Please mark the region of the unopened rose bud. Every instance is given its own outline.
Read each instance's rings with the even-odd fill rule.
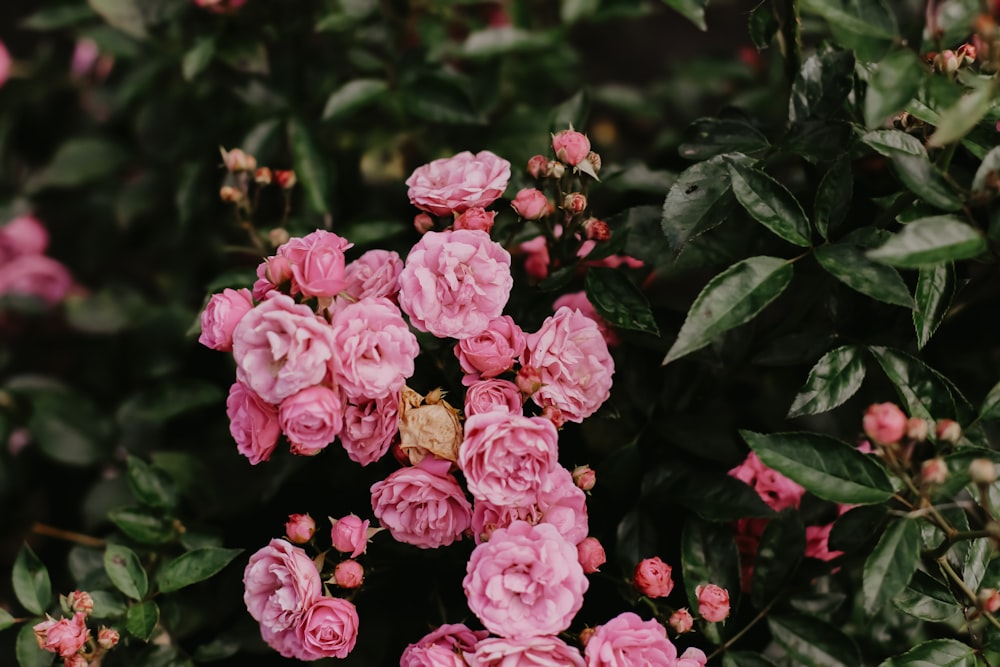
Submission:
[[[924,483],[930,485],[939,485],[944,483],[947,479],[949,475],[949,470],[947,465],[943,458],[938,457],[924,461],[921,467],[921,476]]]
[[[913,417],[907,420],[906,437],[911,440],[919,442],[926,440],[929,432],[928,424],[926,420],[918,417]]]
[[[955,73],[958,69],[960,65],[960,61],[953,50],[945,50],[935,56],[933,63],[935,70],[949,75]]]
[[[281,255],[276,255],[266,259],[266,264],[265,275],[270,282],[275,285],[279,285],[292,279],[291,265],[285,257]]]
[[[226,185],[220,188],[219,196],[222,201],[228,203],[239,203],[245,200],[245,196],[241,190],[235,187]]]
[[[115,647],[118,643],[120,639],[119,632],[113,628],[101,627],[98,632],[98,645],[105,650],[109,650]]]
[[[542,385],[541,375],[538,369],[528,366],[522,366],[515,379],[516,384],[522,393],[529,397],[539,390]]]
[[[350,558],[355,558],[365,552],[369,536],[369,526],[370,522],[352,514],[339,519],[330,518],[331,524],[331,540],[333,548],[340,552],[350,554]]]
[[[527,167],[527,172],[536,180],[547,176],[549,160],[545,156],[539,155],[535,155],[528,160]]]
[[[693,626],[693,618],[687,608],[681,608],[676,611],[669,617],[668,622],[672,629],[678,634],[683,634],[689,632]]]
[[[283,189],[288,190],[292,189],[297,183],[296,173],[292,170],[276,170],[273,170],[274,181]]]
[[[584,465],[575,467],[572,473],[573,480],[577,487],[584,491],[589,491],[593,489],[596,483],[596,472],[588,465]]]
[[[596,218],[590,218],[583,223],[586,236],[589,240],[601,242],[609,240],[611,236],[611,232],[607,223]]]
[[[246,153],[239,148],[235,148],[228,151],[220,147],[223,161],[227,169],[232,172],[247,171],[255,171],[257,164],[255,157]]]
[[[574,215],[582,213],[587,208],[587,199],[582,193],[574,192],[575,193],[570,193],[565,196],[562,205],[564,210]]]
[[[582,647],[586,647],[589,642],[595,633],[595,629],[593,628],[587,627],[579,633],[579,641]]]
[[[60,603],[67,615],[71,615],[77,612],[82,612],[85,616],[89,616],[93,612],[94,602],[89,593],[76,590],[64,596],[60,595]]]
[[[997,480],[997,474],[996,465],[989,459],[981,458],[971,460],[968,471],[972,481],[977,484],[991,484]]]
[[[955,444],[961,440],[962,436],[962,430],[960,424],[950,419],[941,419],[936,422],[935,427],[935,433],[938,440]]]
[[[309,542],[315,533],[316,527],[315,522],[309,514],[290,514],[285,526],[286,534],[290,541],[297,544],[305,544]]]
[[[588,574],[598,572],[600,566],[606,563],[606,553],[603,547],[597,538],[593,537],[587,537],[577,545],[578,555],[578,559],[583,569],[584,573]]]
[[[453,229],[458,230],[476,230],[490,232],[494,224],[494,218],[496,213],[492,211],[487,211],[480,207],[473,207],[466,210],[457,217],[453,224]]]
[[[993,588],[984,588],[979,590],[977,597],[982,610],[989,613],[994,613],[1000,610],[1000,592]]]
[[[544,405],[541,416],[553,423],[553,424],[557,429],[561,429],[565,425],[566,419],[561,409],[557,406],[553,404]]]
[[[550,212],[553,207],[543,192],[534,188],[524,188],[518,192],[514,200],[511,205],[515,212],[521,217],[527,220],[538,220]]]
[[[863,418],[863,428],[868,437],[881,444],[890,444],[897,443],[906,433],[908,421],[906,416],[899,407],[891,403],[882,403],[869,406]]]
[[[413,224],[416,231],[422,235],[430,231],[434,228],[434,220],[426,213],[419,213],[414,218]]]
[[[337,564],[335,568],[334,577],[336,584],[341,587],[347,589],[352,589],[357,588],[363,583],[364,575],[364,568],[360,563],[352,559],[348,559]]]
[[[592,170],[595,174],[599,172],[602,166],[602,160],[599,154],[593,151],[590,151],[587,156],[586,160],[591,164]]]
[[[973,44],[965,43],[956,50],[956,55],[961,65],[971,65],[977,60],[977,49]]]
[[[672,578],[672,568],[658,557],[644,559],[637,564],[633,578],[633,583],[636,589],[644,595],[650,598],[668,597],[674,586]]]
[[[589,139],[583,134],[574,130],[563,130],[553,135],[552,140],[552,146],[557,158],[564,163],[570,166],[575,166],[586,159],[591,147]]]
[[[561,179],[565,173],[565,165],[558,161],[553,160],[548,162],[545,173],[546,176],[557,179]]]
[[[275,247],[280,246],[288,242],[290,238],[288,230],[282,227],[272,228],[268,233],[268,238],[271,245]]]
[[[265,186],[271,184],[273,177],[271,169],[267,167],[259,167],[254,174],[254,180],[258,185]]]

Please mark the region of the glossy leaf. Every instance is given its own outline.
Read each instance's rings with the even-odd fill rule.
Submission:
[[[723,524],[709,523],[692,516],[685,523],[681,537],[681,561],[684,585],[690,609],[698,609],[696,590],[697,586],[708,583],[713,583],[729,591],[731,608],[738,609],[738,597],[740,589],[739,559],[731,528]],[[708,636],[718,638],[718,629],[715,624],[702,624],[703,632]]]
[[[329,212],[330,177],[323,154],[317,146],[308,128],[302,120],[296,118],[288,122],[288,138],[294,160],[294,168],[298,181],[306,196],[306,200],[313,212],[323,214]]]
[[[906,284],[895,269],[869,259],[861,249],[849,244],[834,244],[818,247],[815,252],[816,259],[827,272],[852,289],[872,298],[889,304],[912,308],[915,304]]]
[[[210,63],[215,54],[216,46],[216,42],[214,38],[202,38],[185,54],[181,62],[182,68],[182,73],[185,80],[189,82],[194,80]]]
[[[147,544],[163,544],[171,541],[176,537],[174,528],[170,522],[155,514],[142,508],[123,507],[108,511],[108,518],[129,537],[139,542]]]
[[[705,22],[705,8],[709,0],[663,0],[663,2],[681,14],[701,30],[703,31],[707,30],[707,26]]]
[[[989,188],[988,183],[993,173],[994,177],[1000,176],[1000,146],[996,146],[988,152],[982,161],[975,174],[971,188],[973,192],[988,192]]]
[[[226,397],[221,389],[214,384],[203,380],[173,380],[136,392],[120,405],[116,415],[119,423],[128,426],[160,425],[180,415],[197,409],[224,403]]]
[[[617,526],[616,539],[618,558],[624,570],[631,573],[638,562],[657,549],[658,541],[658,531],[656,525],[649,516],[645,514],[640,506],[636,506],[624,515]]]
[[[921,199],[934,207],[947,211],[958,211],[964,203],[955,193],[938,168],[932,164],[927,156],[915,156],[901,155],[892,158],[893,171],[907,188]]]
[[[853,87],[854,56],[853,52],[840,50],[811,55],[803,64],[794,82],[789,103],[789,117],[791,121],[799,121],[830,116],[839,110]]]
[[[888,509],[884,504],[853,507],[837,518],[828,538],[828,547],[832,550],[848,552],[857,551],[861,549],[871,542],[875,536],[880,536],[888,515]]]
[[[829,238],[829,232],[846,219],[853,195],[853,174],[850,160],[843,158],[836,161],[824,175],[817,189],[814,206],[814,223],[817,230],[824,239]]]
[[[748,122],[736,119],[714,118],[700,118],[685,129],[684,140],[678,149],[681,156],[690,160],[706,160],[716,156],[728,153],[736,153],[751,155],[765,151],[769,148],[769,142],[763,134]]]
[[[15,560],[12,576],[12,583],[15,595],[23,607],[34,614],[43,615],[51,603],[52,593],[50,577],[46,567],[25,542],[21,548]]]
[[[955,394],[951,385],[944,377],[918,359],[897,350],[872,345],[869,350],[875,357],[896,389],[904,408],[910,415],[926,419],[955,418],[963,422],[966,415],[959,412],[967,409],[964,398]]]
[[[789,580],[796,572],[803,559],[806,546],[806,533],[801,517],[797,511],[789,510],[768,522],[759,543],[754,561],[751,591],[751,598],[756,608],[762,608],[778,595]]]
[[[906,588],[893,599],[894,606],[901,611],[917,618],[932,622],[941,622],[946,621],[960,613],[961,609],[948,587],[925,572],[918,570],[911,579]]]
[[[93,138],[78,138],[65,142],[57,151],[48,167],[32,179],[27,186],[29,190],[36,190],[46,187],[75,187],[87,184],[111,175],[120,169],[127,159],[125,150],[111,141]]]
[[[175,485],[167,473],[154,467],[134,456],[129,456],[127,460],[127,478],[131,489],[136,497],[142,504],[156,508],[174,507],[178,500]]]
[[[837,628],[815,617],[797,615],[773,614],[767,618],[773,639],[788,651],[789,655],[794,658],[794,663],[803,667],[856,667],[862,663],[858,650],[851,639]]]
[[[878,64],[869,79],[865,100],[864,113],[867,126],[872,127],[882,126],[888,116],[902,110],[918,91],[925,71],[923,66],[915,53],[906,47],[891,53]]]
[[[967,224],[956,216],[936,216],[920,219],[905,225],[903,229],[881,246],[867,253],[870,258],[896,267],[916,268],[932,266],[946,262],[976,257],[986,251],[987,241],[981,232]]]
[[[863,573],[863,596],[864,608],[869,615],[873,615],[889,600],[893,598],[905,589],[919,562],[921,546],[920,523],[916,520],[905,518],[892,520],[866,561]]]
[[[37,640],[33,630],[33,623],[28,622],[20,628],[16,639],[15,654],[19,667],[49,667],[54,661],[56,654],[39,648]]]
[[[775,469],[799,484],[818,497],[834,502],[850,504],[871,504],[885,501],[893,494],[892,487],[884,469],[879,463],[850,446],[828,436],[810,433],[779,433],[767,435],[741,430],[740,434],[765,465]]]
[[[808,247],[810,243],[810,231],[808,218],[796,198],[781,184],[762,171],[747,166],[729,163],[729,170],[732,191],[737,200],[750,216],[774,233],[788,242],[801,247]]]
[[[238,555],[242,553],[243,549],[230,549],[211,547],[204,547],[190,551],[165,564],[160,570],[157,576],[160,591],[165,593],[177,590],[212,577],[223,569]]]
[[[67,4],[63,5],[45,8],[31,14],[20,23],[20,27],[30,30],[45,31],[69,27],[95,17],[94,11],[89,6],[81,5]]]
[[[758,653],[747,651],[728,651],[723,654],[722,667],[775,667],[774,663]]]
[[[792,278],[793,266],[785,260],[773,257],[759,256],[741,260],[713,278],[696,298],[689,311],[676,340],[668,352],[663,363],[667,364],[707,345],[723,333],[752,319],[786,289]]]
[[[864,12],[859,11],[860,7],[871,0],[802,0],[801,5],[802,10],[820,15],[831,24],[859,35],[888,40],[896,39],[896,35],[888,21],[871,21],[867,20]]]
[[[993,555],[993,548],[992,541],[988,538],[977,538],[968,542],[969,548],[966,556],[962,574],[964,582],[969,589],[975,591],[979,589],[989,563]]]
[[[996,420],[1000,419],[1000,381],[992,387],[983,401],[978,414],[981,419],[986,420]]]
[[[823,355],[812,368],[805,383],[796,397],[788,413],[789,418],[826,412],[842,404],[857,392],[863,382],[866,372],[861,348],[854,346],[842,346]]]
[[[885,157],[893,158],[901,155],[918,156],[926,156],[927,152],[920,140],[911,135],[899,130],[882,129],[868,132],[862,137],[861,141]]]
[[[38,394],[34,398],[32,415],[27,426],[44,453],[54,460],[65,464],[82,466],[94,464],[104,459],[108,452],[106,425],[96,406],[83,396],[72,392],[52,391]]]
[[[585,288],[588,299],[602,317],[616,327],[659,335],[659,330],[647,299],[623,271],[600,267],[589,267],[585,280]]]
[[[388,90],[386,82],[380,79],[356,79],[345,84],[333,92],[327,100],[322,115],[322,120],[329,120],[342,117],[372,102]]]
[[[929,267],[920,268],[914,296],[916,306],[913,312],[913,319],[918,348],[922,348],[929,340],[943,320],[949,308],[955,292],[956,281],[954,266],[948,261]]]
[[[761,1],[750,13],[748,24],[748,31],[753,42],[758,51],[769,48],[772,40],[779,29],[779,25],[773,13],[769,2]]]
[[[939,147],[960,140],[974,128],[994,105],[997,92],[997,85],[994,79],[988,79],[977,84],[973,91],[965,95],[953,106],[942,113],[934,133],[928,140],[928,146]]]
[[[88,590],[94,602],[94,609],[92,613],[93,617],[101,619],[115,619],[124,616],[127,610],[127,607],[121,595],[115,592],[100,590]]]
[[[106,547],[104,558],[104,569],[116,588],[129,597],[135,600],[141,600],[148,593],[148,578],[137,555],[130,548],[117,544],[111,544]]]
[[[13,626],[16,621],[15,617],[6,610],[0,607],[0,631],[8,628]]]
[[[133,636],[143,641],[147,641],[150,637],[159,619],[160,611],[158,606],[153,600],[150,600],[130,606],[126,615],[125,626],[127,631]]]
[[[731,191],[726,161],[721,155],[705,161],[697,163],[680,174],[668,193],[664,203],[661,223],[663,231],[675,253],[679,254],[692,239],[721,224],[728,214],[735,200]]]
[[[951,639],[935,639],[920,644],[903,654],[889,659],[881,663],[878,667],[977,667],[976,649],[962,642]]]
[[[645,474],[642,483],[642,495],[658,503],[675,502],[687,507],[704,519],[711,521],[732,521],[746,517],[770,518],[775,513],[751,486],[731,476],[721,473],[704,470],[692,465],[679,462],[672,463],[654,468]]]

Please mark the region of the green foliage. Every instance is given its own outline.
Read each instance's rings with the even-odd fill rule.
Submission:
[[[50,577],[47,569],[27,544],[24,544],[19,552],[14,565],[12,580],[15,595],[24,608],[37,615],[43,615],[50,604],[52,594]]]

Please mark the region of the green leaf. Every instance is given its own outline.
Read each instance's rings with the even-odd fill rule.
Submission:
[[[812,368],[805,383],[795,398],[787,416],[789,418],[826,412],[842,404],[857,392],[865,377],[866,371],[860,347],[854,346],[842,346],[823,355]]]
[[[912,268],[928,267],[945,262],[971,258],[981,255],[987,248],[987,242],[982,233],[964,222],[958,216],[934,216],[917,220],[907,224],[896,234],[880,247],[868,252],[868,257],[893,266]]]
[[[329,213],[330,178],[325,161],[308,128],[301,119],[293,118],[288,123],[288,138],[294,161],[294,168],[298,181],[302,186],[308,204],[315,213],[324,214]]]
[[[791,281],[793,273],[792,264],[780,258],[761,256],[740,261],[716,276],[709,282],[694,301],[681,328],[677,338],[664,359],[664,365],[706,346],[724,332],[749,321],[782,293]]]
[[[853,87],[854,55],[851,51],[827,51],[827,52],[810,56],[803,64],[794,82],[789,102],[789,119],[794,122],[806,120],[810,118],[823,118],[833,115],[839,111]]]
[[[1,631],[13,626],[17,622],[14,616],[4,609],[0,608],[0,631]]]
[[[931,205],[946,211],[955,211],[962,208],[963,202],[954,192],[937,167],[931,163],[926,155],[916,156],[900,155],[892,158],[893,171],[907,188],[921,199]]]
[[[197,41],[195,45],[184,56],[181,63],[183,76],[186,81],[191,82],[209,65],[216,51],[216,42],[214,37],[205,37]]]
[[[657,526],[646,513],[642,511],[641,506],[636,506],[623,516],[616,529],[616,541],[618,560],[626,571],[631,572],[640,561],[655,551],[659,542]]]
[[[354,111],[372,102],[388,90],[386,82],[380,79],[356,79],[345,84],[333,92],[327,100],[322,115],[322,120],[329,120],[345,116]]]
[[[916,358],[893,349],[873,345],[869,349],[894,385],[906,411],[912,416],[927,419],[936,419],[945,417],[958,418],[958,406],[949,383],[945,378]]]
[[[948,310],[955,292],[956,283],[954,265],[950,262],[944,262],[934,266],[920,268],[914,297],[916,306],[913,311],[913,322],[916,333],[918,350],[926,344],[943,320]]]
[[[49,165],[41,172],[35,175],[26,186],[29,191],[35,191],[47,187],[74,187],[87,184],[113,174],[125,163],[128,154],[114,142],[93,138],[80,138],[70,140],[60,146]]]
[[[117,544],[109,544],[106,548],[104,555],[104,570],[116,588],[129,597],[135,600],[141,600],[148,593],[148,578],[137,555],[130,548]]]
[[[471,85],[468,80],[460,77],[440,75],[426,75],[418,78],[402,90],[402,101],[404,109],[419,120],[435,123],[454,125],[481,125],[485,123],[484,117],[474,106],[470,91]]]
[[[921,546],[921,537],[920,524],[915,520],[901,518],[892,520],[865,562],[863,577],[864,608],[869,615],[874,615],[886,601],[893,598],[905,589],[919,562]]]
[[[974,193],[985,193],[992,196],[991,190],[988,184],[992,178],[997,178],[1000,174],[1000,146],[996,146],[987,153],[983,159],[975,174],[971,188]]]
[[[94,17],[94,12],[89,6],[72,4],[64,4],[43,9],[32,14],[20,23],[21,27],[29,30],[46,31],[70,27]]]
[[[740,434],[764,464],[782,473],[818,497],[834,502],[849,504],[872,504],[886,501],[893,493],[892,486],[883,467],[872,458],[865,455],[854,448],[828,436],[810,433],[779,433],[767,435],[741,430]]]
[[[883,124],[888,116],[902,110],[918,91],[925,73],[924,67],[915,53],[908,49],[904,48],[891,53],[878,64],[869,79],[864,108],[866,125],[874,128]]]
[[[817,189],[814,207],[814,222],[817,230],[824,239],[829,238],[829,231],[843,222],[848,213],[853,195],[853,174],[850,160],[844,156],[836,161],[824,175]]]
[[[205,547],[192,550],[171,561],[162,567],[157,577],[160,591],[164,593],[175,591],[213,576],[219,572],[244,550],[240,549],[229,549],[213,547]]]
[[[599,0],[561,0],[560,5],[560,17],[563,23],[570,24],[595,13],[599,7]]]
[[[1000,419],[1000,381],[993,386],[984,399],[978,413],[981,420],[996,420]]]
[[[554,133],[571,128],[583,128],[588,117],[591,100],[586,89],[582,89],[555,107],[550,114],[549,123],[549,132]]]
[[[881,663],[879,667],[977,667],[976,649],[962,642],[950,639],[934,639],[921,644],[901,655],[888,659]]]
[[[766,151],[770,145],[766,137],[748,122],[736,119],[702,118],[695,121],[685,130],[684,139],[678,150],[681,156],[690,160],[704,160],[727,153],[737,153],[749,155]]]
[[[730,651],[723,654],[722,667],[775,667],[774,663],[760,654],[748,651]]]
[[[172,541],[176,536],[175,531],[170,522],[141,508],[133,508],[125,507],[115,509],[108,512],[108,518],[129,537],[139,542],[149,544],[162,544]]]
[[[680,254],[691,240],[722,223],[727,216],[735,200],[731,192],[727,162],[723,156],[717,156],[706,161],[697,163],[682,172],[672,186],[664,202],[661,223],[663,231],[675,254]]]
[[[50,578],[46,567],[25,542],[21,548],[15,560],[12,576],[12,582],[15,595],[23,607],[34,614],[43,615],[50,604],[52,595]]]
[[[786,649],[796,665],[804,667],[856,667],[862,664],[860,653],[851,639],[837,628],[817,618],[797,615],[773,614],[767,617],[773,639]]]
[[[968,542],[969,548],[965,561],[963,572],[963,579],[970,590],[975,591],[979,589],[989,563],[993,555],[993,546],[991,540],[987,538],[977,538]]]
[[[750,37],[758,51],[762,51],[770,46],[772,40],[779,29],[778,23],[771,9],[771,4],[763,0],[750,13],[748,24],[748,30]]]
[[[708,0],[663,0],[663,2],[681,14],[701,30],[706,32],[707,28],[705,20],[705,8],[708,4]]]
[[[787,510],[776,518],[769,521],[760,540],[754,561],[751,594],[752,603],[758,608],[762,608],[774,599],[797,570],[803,559],[806,546],[806,536],[801,517],[797,511]]]
[[[914,308],[914,302],[906,284],[896,270],[891,267],[876,262],[868,258],[863,250],[850,244],[833,244],[822,246],[816,249],[815,255],[818,262],[825,270],[845,285],[865,295],[888,304]]]
[[[691,516],[685,523],[681,537],[681,560],[683,581],[690,609],[698,609],[698,603],[695,591],[698,585],[710,583],[720,586],[729,592],[731,608],[737,609],[740,586],[739,559],[731,528],[723,524],[710,523]],[[718,643],[719,629],[716,624],[702,623],[702,632],[712,641]]]
[[[871,131],[862,136],[861,141],[885,157],[893,158],[901,155],[914,156],[927,156],[926,150],[921,142],[915,137],[899,130],[882,129]]]
[[[655,503],[678,503],[690,509],[704,519],[711,521],[732,521],[746,517],[771,518],[775,513],[761,498],[753,488],[743,482],[723,473],[708,471],[692,465],[680,462],[671,462],[671,464],[655,467],[644,475],[642,483],[642,497],[651,499]]]
[[[819,15],[832,25],[858,35],[888,40],[896,39],[896,32],[888,19],[871,21],[870,11],[861,11],[868,5],[877,4],[867,0],[801,0],[801,9],[805,12],[809,12]]]
[[[961,609],[948,587],[923,571],[917,570],[906,588],[893,599],[894,606],[901,611],[917,618],[931,622],[944,622],[960,613]]]
[[[127,478],[131,489],[136,498],[143,504],[155,508],[167,508],[176,506],[178,500],[176,487],[169,475],[165,472],[148,464],[137,457],[129,456],[127,460]]]
[[[126,630],[135,637],[143,641],[148,641],[159,619],[160,611],[156,603],[151,600],[131,605],[126,615]]]
[[[93,403],[85,397],[68,391],[52,391],[36,394],[33,398],[33,411],[28,423],[28,428],[44,453],[54,460],[64,464],[84,466],[96,463],[104,459],[108,453],[108,440],[107,425]]]
[[[511,54],[543,50],[553,46],[555,33],[534,32],[509,25],[496,27],[490,27],[470,33],[462,45],[461,53],[464,57],[475,59],[495,58]],[[598,0],[565,0],[561,8],[580,12],[569,20],[573,22],[583,17],[585,13],[592,13]]]
[[[119,422],[124,425],[161,425],[182,414],[200,408],[219,405],[224,402],[225,396],[216,384],[204,380],[190,379],[171,379],[153,387],[136,392],[120,405],[116,415]]]
[[[598,313],[611,324],[621,328],[645,332],[659,336],[659,330],[648,301],[644,295],[622,271],[603,267],[589,267],[585,279],[585,288],[588,299],[594,306]]]
[[[730,163],[728,165],[732,190],[737,200],[748,214],[771,231],[788,242],[801,247],[810,247],[810,234],[809,221],[797,199],[782,185],[762,171],[746,166]]]
[[[136,0],[87,0],[90,7],[101,16],[108,24],[137,39],[143,39],[147,37],[146,24],[141,7]]]
[[[127,610],[127,607],[123,599],[119,594],[108,591],[98,590],[89,590],[90,594],[94,602],[94,609],[91,616],[100,619],[115,619],[124,616]]]
[[[940,147],[963,138],[967,134],[982,120],[994,104],[997,92],[997,84],[995,78],[990,78],[977,84],[973,91],[965,95],[953,106],[942,113],[935,132],[928,140],[928,147]]]
[[[857,551],[872,541],[873,537],[880,534],[888,514],[888,508],[884,505],[870,505],[852,508],[836,519],[828,539],[828,545],[831,550],[850,552]]]
[[[32,623],[25,623],[18,632],[15,651],[19,667],[49,667],[53,662],[56,654],[39,648]]]

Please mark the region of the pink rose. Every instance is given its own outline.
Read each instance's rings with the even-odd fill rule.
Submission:
[[[471,526],[472,508],[457,480],[447,472],[451,463],[427,457],[418,466],[399,469],[384,480],[371,486],[373,512],[395,540],[423,548],[435,548],[452,544]]]
[[[840,551],[830,551],[828,543],[829,537],[833,527],[833,523],[829,523],[821,526],[809,526],[805,527],[806,541],[805,557],[826,561],[830,561],[844,554]]]
[[[35,217],[28,215],[15,217],[0,228],[0,263],[5,263],[17,257],[24,255],[40,255],[44,253],[49,243],[49,235],[45,227]],[[2,56],[4,52],[0,49],[0,77],[2,77]]]
[[[290,283],[292,277],[290,264],[284,256],[276,255],[267,258],[257,266],[256,273],[258,280],[252,285],[252,296],[254,300],[262,301],[271,291],[276,290],[286,282]]]
[[[411,332],[398,309],[391,301],[383,297],[367,297],[338,309],[331,321],[334,353],[329,366],[338,387],[351,399],[374,399],[383,398],[399,391],[414,370],[414,361],[420,351],[416,338]]]
[[[62,301],[73,287],[73,280],[65,266],[56,260],[43,255],[23,255],[6,262],[0,262],[0,295],[13,294],[38,298],[52,306]]]
[[[498,505],[514,505],[529,506],[535,503],[543,486],[548,485],[551,472],[557,465],[557,431],[550,421],[537,417],[526,417],[497,410],[470,416],[466,422],[464,440],[460,449],[458,465],[465,475],[469,491],[478,500],[485,500]]]
[[[791,507],[798,507],[805,489],[791,480],[765,465],[754,452],[750,452],[743,463],[729,471],[730,475],[753,487],[768,506],[777,511]]]
[[[275,404],[305,388],[318,384],[326,377],[328,361],[334,356],[335,341],[329,325],[313,313],[308,306],[297,304],[288,295],[272,292],[270,296],[244,316],[236,327],[233,337],[233,353],[237,368],[237,379],[246,384],[266,401]]]
[[[239,453],[248,458],[253,466],[269,459],[274,450],[281,430],[277,408],[261,399],[254,391],[238,381],[231,386],[226,404],[230,425],[230,432],[236,443]]]
[[[654,620],[644,621],[637,615],[631,612],[626,612],[597,627],[587,644],[584,651],[587,667],[632,667],[638,665],[673,667],[677,656],[676,648],[667,637],[665,628]]]
[[[467,386],[480,379],[494,378],[512,369],[525,350],[525,334],[510,316],[504,315],[491,321],[482,332],[459,341],[455,346],[454,350],[464,374],[462,383]]]
[[[90,633],[85,623],[85,614],[81,612],[76,612],[71,619],[63,618],[57,621],[48,616],[46,621],[33,626],[39,648],[59,655],[65,658],[72,656],[82,649],[90,637]]]
[[[582,465],[573,469],[572,473],[572,477],[577,487],[584,491],[589,491],[593,489],[596,484],[596,472],[588,465]]]
[[[705,653],[699,649],[694,647],[688,647],[679,657],[676,663],[676,667],[706,667],[707,657]]]
[[[222,351],[231,352],[233,345],[233,333],[238,323],[253,307],[252,295],[248,289],[235,290],[227,288],[221,293],[213,294],[200,316],[201,324],[201,333],[197,342],[211,349]]]
[[[469,667],[584,667],[584,662],[578,650],[569,646],[556,636],[532,636],[519,638],[491,638],[480,642],[476,647],[475,653],[468,655]]]
[[[693,619],[687,608],[682,608],[677,610],[669,617],[668,622],[671,627],[676,633],[681,634],[689,632],[693,626]]]
[[[476,547],[469,559],[463,585],[469,606],[489,631],[502,636],[515,638],[557,634],[567,628],[582,605],[583,595],[589,584],[578,561],[575,547],[563,539],[552,525],[544,524],[534,525],[517,520],[509,527],[496,530],[490,540]]]
[[[467,391],[464,407],[466,417],[485,412],[496,410],[519,415],[523,415],[522,395],[516,384],[506,380],[492,379],[475,382]]]
[[[730,603],[728,591],[714,584],[703,584],[696,587],[695,591],[699,606],[699,613],[703,619],[709,622],[718,622],[724,620],[730,613]]]
[[[525,255],[525,261],[524,266],[526,274],[535,281],[541,281],[547,277],[550,263],[550,256],[548,250],[547,239],[543,236],[539,236],[529,241],[519,244],[519,251]]]
[[[606,553],[603,546],[597,538],[593,537],[587,537],[577,545],[578,559],[583,569],[586,574],[594,573],[599,571],[600,566],[606,563]]]
[[[352,514],[339,519],[331,519],[331,539],[333,548],[342,553],[348,553],[352,559],[366,552],[369,535],[369,528],[370,522]]]
[[[525,170],[536,180],[547,176],[548,158],[540,154],[536,154],[529,159]]]
[[[227,13],[236,10],[245,4],[246,0],[194,0],[195,4],[200,7],[219,14]]]
[[[307,297],[334,297],[346,287],[344,252],[352,246],[347,240],[331,232],[323,230],[317,230],[303,237],[292,239],[278,248],[277,253],[286,258],[291,265],[292,281],[291,293],[296,294],[300,292]]]
[[[350,601],[341,598],[325,597],[317,598],[307,610],[301,623],[295,630],[301,646],[301,651],[295,656],[301,660],[316,660],[322,658],[346,658],[355,647],[358,632],[359,620],[356,608]]]
[[[535,188],[524,188],[519,191],[516,196],[511,205],[515,212],[522,218],[529,220],[537,220],[554,211],[554,208],[544,193]]]
[[[291,451],[296,454],[310,456],[316,454],[333,442],[343,425],[343,407],[338,393],[323,385],[317,385],[302,390],[286,398],[281,402],[278,413],[280,426],[291,444]]]
[[[474,155],[466,150],[452,157],[439,159],[417,168],[406,181],[410,202],[419,209],[438,215],[460,214],[471,207],[487,207],[503,194],[511,175],[509,162],[488,151],[482,151]]]
[[[305,544],[311,540],[315,532],[316,527],[313,518],[308,514],[290,514],[285,526],[286,536],[292,542],[298,544]]]
[[[567,420],[578,423],[595,412],[610,395],[614,365],[606,343],[595,322],[578,311],[563,307],[544,321],[539,332],[525,336],[527,343],[524,364],[539,369],[543,386],[531,397],[540,406],[551,404],[559,408]]]
[[[672,578],[672,568],[658,557],[644,559],[638,563],[633,576],[633,584],[642,594],[650,598],[668,597],[674,586]]]
[[[583,291],[562,295],[553,304],[553,312],[564,306],[578,310],[585,316],[595,321],[602,335],[609,347],[615,347],[620,344],[620,340],[611,325],[599,315]]]
[[[563,130],[553,135],[552,140],[553,148],[558,159],[566,164],[573,166],[577,165],[587,159],[587,156],[591,149],[589,139],[582,133],[572,130]]]
[[[400,667],[468,667],[463,655],[474,652],[477,643],[487,638],[489,633],[485,631],[472,631],[462,623],[442,625],[415,643],[407,646],[400,659]]]
[[[2,41],[0,41],[0,88],[8,81],[12,68],[12,60],[9,52]]]
[[[346,266],[344,274],[345,286],[343,291],[357,301],[367,297],[384,297],[395,301],[399,288],[399,277],[404,265],[397,252],[375,249],[367,252]]]
[[[907,417],[899,407],[892,403],[873,404],[867,409],[863,418],[863,427],[867,436],[878,443],[889,444],[898,442],[907,433]]]
[[[340,562],[335,566],[334,577],[336,584],[341,587],[347,589],[354,589],[360,587],[363,582],[364,576],[364,568],[357,560],[349,559]]]
[[[458,230],[477,230],[489,233],[493,226],[496,213],[492,211],[487,211],[480,207],[474,207],[466,210],[456,218],[453,224],[453,229]]]
[[[348,404],[344,412],[344,426],[340,433],[340,440],[350,459],[364,466],[380,459],[385,455],[398,431],[399,394],[395,393],[380,399],[366,400]]]
[[[462,339],[477,335],[487,329],[492,321],[500,316],[507,302],[513,281],[510,271],[510,254],[484,232],[471,230],[427,232],[410,251],[400,278],[400,306],[417,329],[430,332],[436,336]]]
[[[296,630],[302,623],[308,609],[320,598],[322,591],[321,578],[313,562],[302,549],[280,539],[272,539],[268,546],[261,548],[251,556],[245,569],[243,581],[245,586],[244,601],[251,616],[260,623],[263,637],[273,646],[294,645],[294,637]]]

